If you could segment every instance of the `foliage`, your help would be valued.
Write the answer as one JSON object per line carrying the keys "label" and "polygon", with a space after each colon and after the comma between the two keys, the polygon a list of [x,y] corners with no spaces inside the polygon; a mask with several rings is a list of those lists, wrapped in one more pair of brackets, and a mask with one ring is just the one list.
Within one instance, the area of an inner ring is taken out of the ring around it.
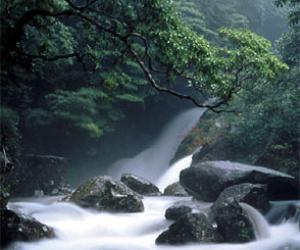
{"label": "foliage", "polygon": [[280,55],[283,61],[285,61],[288,65],[292,67],[296,67],[300,62],[300,56],[299,58],[300,52],[300,45],[299,47],[300,41],[300,26],[295,26],[288,31],[290,32],[285,33],[277,42],[277,48]]}
{"label": "foliage", "polygon": [[8,107],[2,106],[0,110],[1,134],[1,155],[3,150],[5,150],[7,155],[9,155],[11,159],[15,159],[19,155],[20,151],[20,135],[18,127],[19,118],[17,114],[12,110]]}
{"label": "foliage", "polygon": [[[119,120],[123,118],[131,107],[144,107],[146,100],[163,92],[191,101],[195,104],[201,106],[203,100],[213,97],[217,100],[213,110],[219,111],[237,93],[246,88],[254,88],[277,77],[287,66],[274,55],[269,41],[244,28],[251,26],[248,16],[241,13],[241,7],[237,0],[226,4],[222,1],[177,1],[176,5],[170,0],[141,1],[131,0],[106,1],[102,0],[83,1],[57,0],[46,1],[3,0],[1,4],[1,51],[3,63],[1,64],[2,92],[2,104],[17,112],[20,117],[20,130],[31,144],[32,138],[41,137],[54,129],[60,136],[61,143],[65,143],[66,133],[74,140],[79,140],[79,135],[91,138],[99,138],[112,131]],[[267,8],[265,4],[259,0],[258,8]],[[234,30],[220,27],[241,28]],[[188,19],[192,10],[193,15]],[[54,138],[53,143],[58,144]]]}
{"label": "foliage", "polygon": [[218,42],[218,35],[217,30],[223,27],[232,28],[247,28],[273,41],[277,39],[285,31],[287,27],[285,20],[285,15],[284,10],[277,9],[272,0],[255,0],[251,1],[245,0],[232,0],[228,1],[216,0],[207,1],[203,0],[189,0],[185,1],[177,0],[176,3],[182,16],[185,21],[192,29],[208,38],[211,41]]}
{"label": "foliage", "polygon": [[280,7],[282,7],[286,5],[289,9],[289,16],[288,16],[290,24],[293,25],[298,24],[300,19],[300,1],[298,0],[275,0],[276,5]]}

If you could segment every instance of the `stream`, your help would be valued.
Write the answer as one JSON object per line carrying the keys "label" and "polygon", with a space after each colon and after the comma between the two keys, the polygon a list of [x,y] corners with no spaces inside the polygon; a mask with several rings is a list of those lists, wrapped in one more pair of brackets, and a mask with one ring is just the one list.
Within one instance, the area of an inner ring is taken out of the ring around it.
{"label": "stream", "polygon": [[[57,237],[53,239],[48,239],[30,243],[18,242],[10,246],[8,250],[157,250],[171,249],[186,250],[300,250],[300,237],[299,224],[292,220],[284,220],[279,224],[270,226],[263,216],[256,210],[248,205],[244,204],[243,209],[247,210],[255,229],[258,240],[244,244],[190,244],[182,246],[155,246],[155,240],[162,231],[166,230],[172,221],[166,220],[164,215],[166,209],[176,202],[181,201],[190,201],[192,197],[180,197],[161,196],[157,197],[143,197],[145,211],[138,213],[113,213],[96,211],[82,208],[71,203],[60,202],[62,197],[48,197],[20,199],[9,202],[8,207],[13,211],[34,217],[41,222],[52,227],[55,231]],[[161,135],[152,146],[132,158],[119,161],[110,168],[110,174],[117,178],[121,173],[128,172],[137,174],[153,181],[162,190],[168,185],[178,180],[180,171],[190,166],[192,159],[192,155],[187,156],[168,166],[185,134],[194,127],[205,111],[204,109],[191,109],[177,116],[163,131]],[[287,202],[274,202],[270,211],[267,216],[273,217],[285,210]],[[207,208],[211,204],[203,202],[203,209]],[[289,201],[295,205],[300,206],[299,201]]]}
{"label": "stream", "polygon": [[[165,210],[174,203],[180,200],[190,200],[190,197],[145,197],[143,200],[145,208],[145,212],[139,213],[126,214],[120,213],[109,213],[83,209],[73,204],[60,202],[55,201],[59,198],[45,198],[30,199],[9,203],[9,207],[13,210],[28,215],[32,216],[38,220],[54,228],[57,238],[53,239],[29,243],[17,243],[8,248],[11,250],[155,250],[171,249],[190,250],[296,250],[300,250],[300,236],[299,225],[291,221],[287,221],[279,225],[271,226],[265,221],[261,224],[268,225],[269,236],[253,242],[245,244],[194,244],[182,246],[155,246],[155,240],[158,235],[170,225],[171,221],[166,220],[164,216]],[[256,220],[255,216],[263,217],[255,210],[252,220]],[[204,202],[203,206],[208,206]],[[276,209],[276,204],[273,209]]]}

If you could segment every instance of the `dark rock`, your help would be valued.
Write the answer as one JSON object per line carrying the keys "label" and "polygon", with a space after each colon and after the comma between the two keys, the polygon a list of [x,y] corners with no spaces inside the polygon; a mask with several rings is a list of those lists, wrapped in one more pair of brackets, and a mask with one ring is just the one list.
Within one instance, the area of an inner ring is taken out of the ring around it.
{"label": "dark rock", "polygon": [[130,189],[125,185],[123,183],[112,180],[112,178],[105,176],[99,176],[90,179],[76,189],[72,194],[69,199],[69,201],[73,202],[83,207],[93,208],[99,210],[104,210],[118,212],[139,212],[144,210],[143,203],[139,196]]}
{"label": "dark rock", "polygon": [[224,200],[219,200],[214,203],[210,211],[209,217],[216,221],[218,231],[223,237],[225,242],[236,243],[240,243],[247,242],[251,241],[255,239],[255,234],[254,229],[249,218],[245,213],[237,201],[233,198],[228,198]]}
{"label": "dark rock", "polygon": [[237,202],[241,202],[249,204],[263,213],[267,212],[269,210],[270,206],[269,199],[268,201],[267,194],[267,189],[266,185],[259,184],[243,183],[244,184],[240,184],[232,186],[231,186],[223,190],[219,196],[216,202],[221,202],[231,197],[236,198]]}
{"label": "dark rock", "polygon": [[214,227],[210,224],[205,215],[198,213],[189,213],[184,216],[180,217],[176,222],[169,227],[169,229],[160,234],[156,240],[156,244],[166,244],[175,245],[188,243],[195,242],[222,242],[222,237],[218,233]]}
{"label": "dark rock", "polygon": [[172,220],[176,220],[175,221],[180,218],[180,217],[192,212],[192,208],[191,207],[182,205],[183,206],[172,206],[167,209],[165,213],[166,220],[167,219]]}
{"label": "dark rock", "polygon": [[53,238],[55,235],[53,229],[39,222],[33,218],[24,216],[18,215],[12,211],[6,209],[1,211],[1,246],[4,247],[15,241],[34,241],[39,240],[45,238]]}
{"label": "dark rock", "polygon": [[143,195],[152,196],[157,196],[161,195],[161,193],[157,187],[153,184],[145,179],[132,174],[123,174],[121,178],[121,182],[122,182],[131,189],[139,194]]}
{"label": "dark rock", "polygon": [[277,171],[262,167],[249,165],[227,161],[210,161],[206,162],[201,162],[193,165],[189,168],[183,170],[180,174],[180,183],[189,194],[200,200],[209,201],[215,201],[220,193],[226,188],[233,185],[244,183],[251,183],[266,184],[268,197],[270,199],[298,199],[299,195],[299,187],[297,182],[294,177]]}
{"label": "dark rock", "polygon": [[189,196],[189,194],[187,193],[179,182],[175,182],[175,183],[168,185],[164,190],[164,195],[171,196]]}
{"label": "dark rock", "polygon": [[213,143],[209,144],[205,144],[198,148],[196,152],[193,155],[192,165],[201,161],[210,161],[229,160],[234,160],[237,158],[237,154],[241,153],[237,152],[236,148],[228,139],[224,138],[219,138]]}
{"label": "dark rock", "polygon": [[54,196],[61,195],[71,195],[73,191],[68,185],[64,185],[60,186],[52,190],[51,195],[56,195]]}
{"label": "dark rock", "polygon": [[211,203],[203,202],[193,199],[189,199],[185,198],[185,199],[175,202],[170,208],[174,209],[182,207],[188,207],[190,211],[191,211],[194,213],[198,213],[207,214],[211,206]]}
{"label": "dark rock", "polygon": [[300,227],[300,202],[298,201],[290,201],[286,202],[281,202],[273,204],[271,210],[266,214],[266,218],[270,224],[280,224],[285,222],[289,220],[290,221],[297,223],[298,223]]}
{"label": "dark rock", "polygon": [[64,177],[67,167],[67,160],[62,157],[47,155],[23,155],[18,163],[14,167],[10,172],[7,177],[7,183],[12,183],[10,190],[11,194],[15,196],[32,196],[36,190],[40,190],[46,195],[51,195],[52,191],[60,186],[64,184]]}

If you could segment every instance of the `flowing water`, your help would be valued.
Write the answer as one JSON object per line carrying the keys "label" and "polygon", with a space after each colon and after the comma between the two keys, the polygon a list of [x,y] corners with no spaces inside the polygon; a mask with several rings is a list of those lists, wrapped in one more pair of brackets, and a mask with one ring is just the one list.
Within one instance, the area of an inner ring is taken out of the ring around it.
{"label": "flowing water", "polygon": [[257,227],[266,226],[267,228],[258,228],[258,233],[265,230],[269,233],[264,233],[264,237],[256,241],[245,244],[193,244],[175,247],[173,246],[155,246],[155,240],[158,235],[170,225],[170,221],[167,221],[164,217],[165,210],[175,202],[182,200],[186,201],[192,199],[188,197],[145,197],[143,201],[145,206],[145,211],[141,213],[123,214],[125,213],[109,213],[83,209],[73,204],[58,202],[54,200],[41,199],[20,201],[10,203],[9,207],[15,211],[30,215],[42,222],[54,228],[57,236],[57,239],[46,240],[30,243],[17,243],[8,248],[11,250],[97,250],[167,250],[171,249],[186,250],[300,250],[300,233],[298,225],[294,222],[289,221],[275,226],[268,225],[264,218],[257,211],[252,208],[250,214]]}
{"label": "flowing water", "polygon": [[191,154],[179,160],[169,167],[169,169],[160,177],[156,183],[157,186],[162,190],[164,190],[167,186],[168,185],[179,181],[179,174],[183,169],[187,168],[191,165],[192,161],[192,157],[193,155]]}
{"label": "flowing water", "polygon": [[179,145],[189,131],[194,128],[197,123],[205,111],[205,109],[198,108],[194,108],[186,111],[180,114],[171,121],[165,128],[159,137],[152,146],[145,150],[140,153],[134,157],[129,159],[123,159],[117,162],[110,167],[108,174],[114,177],[119,178],[122,173],[133,173],[138,175],[143,176],[152,181],[155,181],[168,167],[170,162],[174,156]]}
{"label": "flowing water", "polygon": [[[37,242],[27,243],[22,242],[16,243],[9,247],[9,250],[169,250],[173,249],[184,250],[300,250],[300,236],[299,225],[295,219],[279,220],[280,224],[271,227],[266,220],[258,211],[246,204],[241,205],[252,220],[258,240],[245,244],[190,244],[182,246],[155,246],[155,238],[172,223],[164,218],[166,208],[179,201],[190,201],[192,197],[164,197],[144,197],[143,201],[145,208],[145,212],[128,214],[122,213],[112,213],[95,211],[81,208],[73,204],[58,201],[61,197],[47,197],[35,199],[20,199],[9,203],[9,208],[19,213],[32,216],[38,220],[52,227],[57,235],[55,239],[42,240]],[[155,181],[161,189],[178,180],[180,171],[190,166],[192,159],[192,154],[178,161],[166,170],[180,143],[187,132],[193,128],[205,110],[201,109],[192,109],[178,116],[174,121],[170,123],[155,144],[132,159],[123,160],[114,166],[112,174],[118,176],[123,172],[132,172]],[[267,217],[273,218],[285,218],[284,214],[285,208],[283,203],[274,203],[273,207]],[[299,201],[288,203],[294,206],[300,206]],[[203,209],[207,209],[207,203],[203,203]],[[296,212],[295,216],[300,216]]]}

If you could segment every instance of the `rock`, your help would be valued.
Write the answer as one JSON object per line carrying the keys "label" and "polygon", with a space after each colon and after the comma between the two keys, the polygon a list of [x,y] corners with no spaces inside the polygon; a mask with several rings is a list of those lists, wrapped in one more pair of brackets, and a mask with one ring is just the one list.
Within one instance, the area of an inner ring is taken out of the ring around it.
{"label": "rock", "polygon": [[268,199],[272,200],[287,199],[298,199],[299,195],[299,187],[297,182],[294,177],[277,171],[262,167],[249,165],[227,161],[209,161],[205,162],[201,162],[194,164],[190,167],[181,171],[180,176],[180,183],[189,194],[200,200],[209,201],[215,201],[220,193],[226,188],[230,186],[247,182],[248,183],[267,184],[267,189]]}
{"label": "rock", "polygon": [[64,196],[71,195],[73,191],[72,190],[68,185],[63,185],[61,186],[60,186],[52,190],[51,195],[56,195],[54,196],[62,195],[66,195]]}
{"label": "rock", "polygon": [[7,183],[12,183],[10,191],[11,195],[16,196],[32,196],[36,190],[41,190],[46,195],[51,195],[52,191],[57,188],[64,184],[64,177],[67,167],[67,162],[66,158],[62,157],[47,155],[21,155],[20,160],[10,172],[7,176]]}
{"label": "rock", "polygon": [[39,222],[33,218],[20,215],[18,215],[14,212],[6,209],[1,211],[1,246],[4,247],[15,241],[34,241],[39,240],[45,238],[53,238],[55,235],[53,229]]}
{"label": "rock", "polygon": [[247,242],[251,241],[255,239],[255,232],[250,220],[237,201],[233,198],[228,198],[224,200],[219,200],[214,203],[209,213],[209,217],[215,221],[217,225],[217,229],[224,239],[225,242],[234,243],[240,243]]}
{"label": "rock", "polygon": [[161,195],[161,193],[157,187],[153,184],[145,179],[132,174],[123,174],[121,178],[121,182],[122,182],[128,187],[139,194],[143,195],[152,196],[157,196]]}
{"label": "rock", "polygon": [[258,184],[244,183],[242,184],[234,185],[224,189],[218,197],[216,203],[221,202],[231,197],[235,198],[239,203],[241,202],[246,203],[257,209],[261,212],[264,213],[268,211],[270,207],[270,205],[269,201],[267,197],[267,189],[266,185]]}
{"label": "rock", "polygon": [[120,182],[115,181],[111,178],[106,176],[99,176],[90,179],[76,189],[72,194],[69,199],[69,201],[73,202],[83,207],[93,208],[99,210],[103,210],[117,212],[140,212],[144,210],[143,203],[139,196],[130,189],[127,186]]}
{"label": "rock", "polygon": [[171,196],[189,196],[189,194],[187,193],[179,182],[175,182],[175,183],[168,185],[164,190],[164,195]]}
{"label": "rock", "polygon": [[300,202],[298,201],[291,201],[287,202],[279,202],[279,204],[274,203],[271,209],[267,214],[266,217],[269,223],[274,224],[280,224],[285,222],[288,221],[294,222],[300,225]]}
{"label": "rock", "polygon": [[226,160],[233,160],[237,157],[236,156],[237,153],[233,144],[229,142],[226,138],[219,138],[213,143],[209,144],[205,144],[198,148],[194,154],[193,153],[192,163],[203,161],[207,161]]}
{"label": "rock", "polygon": [[187,214],[192,212],[192,208],[188,206],[180,205],[182,206],[172,206],[167,209],[165,213],[165,215],[166,219],[173,220],[177,220],[181,217]]}
{"label": "rock", "polygon": [[198,213],[189,213],[181,217],[173,224],[167,230],[160,234],[156,240],[156,244],[166,244],[175,245],[196,242],[222,242],[222,237],[218,233],[214,227],[209,223],[205,215]]}

